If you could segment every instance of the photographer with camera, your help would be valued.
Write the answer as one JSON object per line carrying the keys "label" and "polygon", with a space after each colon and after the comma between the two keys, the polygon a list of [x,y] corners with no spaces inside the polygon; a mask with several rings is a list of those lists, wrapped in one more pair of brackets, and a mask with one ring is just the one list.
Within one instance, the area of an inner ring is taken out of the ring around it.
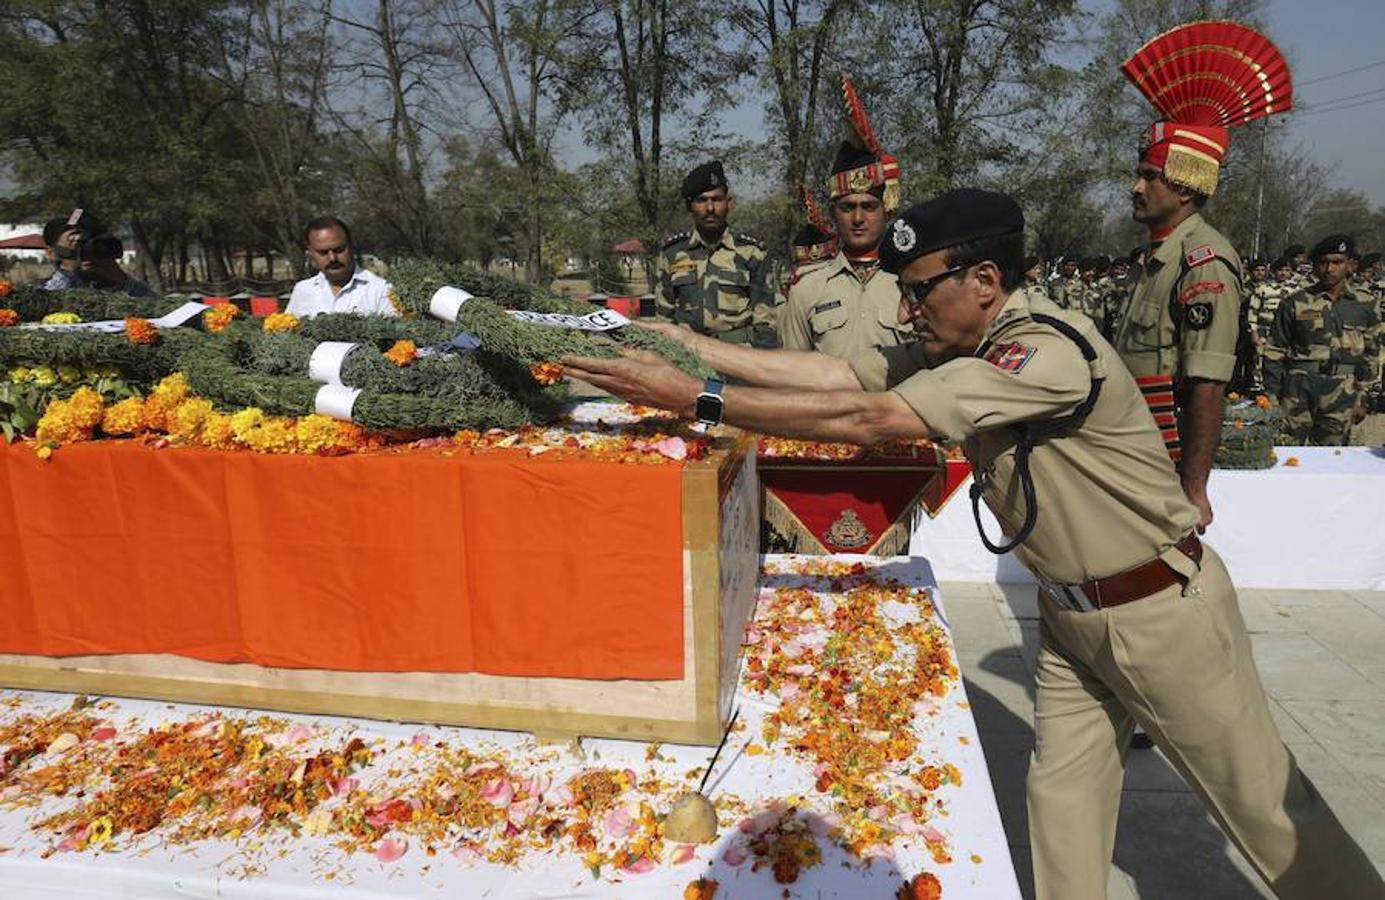
{"label": "photographer with camera", "polygon": [[112,235],[100,235],[85,242],[79,252],[78,275],[84,285],[102,290],[119,291],[133,297],[153,297],[157,295],[146,283],[130,275],[122,269],[119,262],[123,254],[123,245],[119,238]]}
{"label": "photographer with camera", "polygon": [[118,263],[123,254],[123,245],[119,238],[107,233],[101,223],[86,211],[78,207],[68,217],[50,220],[44,227],[44,242],[55,271],[43,285],[45,290],[59,291],[80,287],[90,287],[102,290],[121,291],[133,297],[151,297],[157,295],[148,285],[125,272]]}

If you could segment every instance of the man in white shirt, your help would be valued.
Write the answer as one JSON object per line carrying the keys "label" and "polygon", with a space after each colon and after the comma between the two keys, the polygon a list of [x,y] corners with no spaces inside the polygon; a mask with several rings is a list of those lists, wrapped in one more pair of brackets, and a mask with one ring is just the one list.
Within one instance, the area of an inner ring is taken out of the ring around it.
{"label": "man in white shirt", "polygon": [[304,241],[307,261],[319,274],[295,283],[286,311],[304,319],[321,313],[348,313],[389,316],[399,315],[389,298],[390,284],[382,278],[355,264],[349,226],[334,216],[323,216],[310,221],[305,228]]}

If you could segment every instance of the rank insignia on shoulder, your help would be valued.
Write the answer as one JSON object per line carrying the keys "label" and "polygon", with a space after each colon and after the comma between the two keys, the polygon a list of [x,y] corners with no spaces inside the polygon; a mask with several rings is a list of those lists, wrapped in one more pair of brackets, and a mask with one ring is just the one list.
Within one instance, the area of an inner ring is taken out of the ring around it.
{"label": "rank insignia on shoulder", "polygon": [[1207,328],[1213,320],[1213,308],[1211,303],[1204,301],[1189,305],[1186,310],[1185,319],[1187,326],[1193,330],[1201,330]]}
{"label": "rank insignia on shoulder", "polygon": [[984,356],[985,360],[1000,369],[1012,373],[1018,373],[1037,352],[1036,348],[1017,342],[1008,342],[993,345]]}
{"label": "rank insignia on shoulder", "polygon": [[690,237],[690,232],[682,232],[673,235],[666,238],[663,244],[663,248],[667,248],[675,244],[685,240]]}
{"label": "rank insignia on shoulder", "polygon": [[838,308],[842,306],[842,300],[839,299],[818,304],[812,308],[812,313],[816,314],[829,311]]}
{"label": "rank insignia on shoulder", "polygon": [[1192,249],[1185,256],[1185,262],[1187,266],[1195,268],[1208,262],[1216,258],[1216,253],[1211,245],[1205,244]]}
{"label": "rank insignia on shoulder", "polygon": [[1178,302],[1185,305],[1194,298],[1202,294],[1207,293],[1219,294],[1224,292],[1225,288],[1224,284],[1220,282],[1202,282],[1191,285],[1180,293],[1178,298]]}
{"label": "rank insignia on shoulder", "polygon": [[751,235],[744,233],[735,233],[734,238],[737,244],[748,244],[763,249],[763,243],[757,238]]}

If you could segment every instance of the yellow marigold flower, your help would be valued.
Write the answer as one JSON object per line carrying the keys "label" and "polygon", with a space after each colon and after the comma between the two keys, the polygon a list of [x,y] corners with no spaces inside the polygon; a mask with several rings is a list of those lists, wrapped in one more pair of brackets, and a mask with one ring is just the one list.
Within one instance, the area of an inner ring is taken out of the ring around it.
{"label": "yellow marigold flower", "polygon": [[68,365],[60,365],[57,369],[57,374],[60,381],[65,384],[69,384],[74,383],[82,379],[82,373],[80,369],[76,367]]}
{"label": "yellow marigold flower", "polygon": [[213,409],[212,401],[202,398],[189,398],[178,405],[170,418],[169,436],[177,440],[192,442],[198,439],[205,421]]}
{"label": "yellow marigold flower", "polygon": [[67,400],[56,399],[51,401],[37,425],[35,436],[39,444],[55,446],[90,439],[95,428],[101,422],[104,412],[104,403],[99,395],[88,387],[81,387]]}
{"label": "yellow marigold flower", "polygon": [[141,430],[143,426],[144,401],[138,397],[131,397],[120,401],[108,408],[104,413],[101,424],[101,430],[108,435],[131,435]]}
{"label": "yellow marigold flower", "polygon": [[6,308],[0,310],[0,327],[10,327],[18,325],[21,320],[16,310]]}
{"label": "yellow marigold flower", "polygon": [[240,315],[240,309],[232,303],[220,303],[212,306],[204,315],[204,323],[207,329],[212,332],[220,332],[229,326],[233,319]]}
{"label": "yellow marigold flower", "polygon": [[84,386],[77,389],[68,400],[79,427],[93,429],[101,422],[105,406],[103,397],[90,387]]}
{"label": "yellow marigold flower", "polygon": [[174,405],[186,398],[190,393],[190,388],[185,377],[180,371],[165,377],[155,387],[152,393],[153,397],[160,398]]}
{"label": "yellow marigold flower", "polygon": [[124,320],[125,333],[132,343],[144,345],[153,344],[159,340],[159,330],[146,319],[127,315]]}
{"label": "yellow marigold flower", "polygon": [[18,366],[9,370],[8,375],[8,379],[12,382],[19,383],[23,383],[29,380],[32,376],[32,372],[28,367],[22,366]]}
{"label": "yellow marigold flower", "polygon": [[249,437],[256,431],[260,429],[266,420],[265,414],[258,407],[249,407],[230,415],[230,426],[236,440],[243,444],[250,445]]}
{"label": "yellow marigold flower", "polygon": [[247,442],[250,447],[258,452],[275,453],[294,453],[298,448],[294,419],[272,418],[264,421],[260,427],[253,430],[247,435]]}
{"label": "yellow marigold flower", "polygon": [[109,815],[104,815],[92,821],[88,831],[88,844],[92,847],[98,847],[108,842],[113,834],[114,826],[113,821]]}
{"label": "yellow marigold flower", "polygon": [[264,331],[270,333],[296,330],[299,326],[299,319],[291,313],[274,313],[265,318],[262,326]]}
{"label": "yellow marigold flower", "polygon": [[55,312],[42,317],[41,324],[75,324],[83,321],[75,313],[67,312]]}
{"label": "yellow marigold flower", "polygon": [[39,444],[36,448],[36,455],[40,460],[47,461],[51,458],[53,451],[53,446],[46,444]]}
{"label": "yellow marigold flower", "polygon": [[383,354],[392,363],[398,367],[405,367],[412,363],[417,357],[417,348],[415,342],[411,340],[398,340]]}
{"label": "yellow marigold flower", "polygon": [[341,449],[342,435],[337,426],[338,422],[330,417],[316,413],[301,418],[297,421],[295,430],[297,443],[303,453],[320,453]]}
{"label": "yellow marigold flower", "polygon": [[178,405],[189,396],[190,390],[185,377],[180,373],[175,373],[161,380],[146,400],[144,407],[144,424],[146,428],[156,431],[167,432],[173,427],[172,416]]}
{"label": "yellow marigold flower", "polygon": [[232,416],[220,413],[212,412],[204,420],[201,433],[201,441],[205,446],[215,449],[232,449],[237,445],[232,425]]}
{"label": "yellow marigold flower", "polygon": [[47,366],[39,366],[32,369],[31,374],[31,381],[41,387],[48,387],[57,383],[57,376],[53,369]]}

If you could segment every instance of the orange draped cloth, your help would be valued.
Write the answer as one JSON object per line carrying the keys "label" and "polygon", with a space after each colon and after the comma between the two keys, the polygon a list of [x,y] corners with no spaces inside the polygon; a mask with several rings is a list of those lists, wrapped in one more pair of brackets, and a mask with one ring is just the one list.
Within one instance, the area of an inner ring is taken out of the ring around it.
{"label": "orange draped cloth", "polygon": [[431,452],[370,454],[325,458],[189,449],[152,449],[136,442],[104,441],[64,447],[43,463],[28,446],[0,446],[0,652],[53,656],[126,653],[171,653],[208,661],[360,671],[422,671],[589,678],[679,679],[683,674],[683,612],[681,467],[531,458],[521,452],[447,457]]}

